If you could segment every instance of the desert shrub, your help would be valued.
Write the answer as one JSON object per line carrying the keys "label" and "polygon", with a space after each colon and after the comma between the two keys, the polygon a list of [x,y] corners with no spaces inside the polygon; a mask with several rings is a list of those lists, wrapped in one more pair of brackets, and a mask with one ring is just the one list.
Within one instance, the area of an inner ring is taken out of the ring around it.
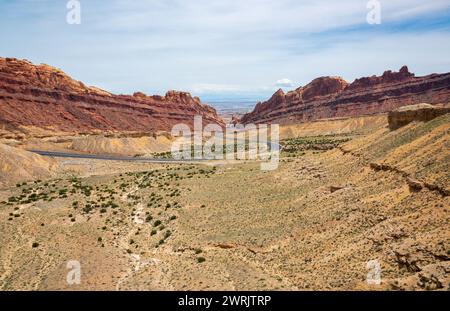
{"label": "desert shrub", "polygon": [[198,263],[202,263],[206,261],[207,260],[203,257],[198,257],[197,260]]}
{"label": "desert shrub", "polygon": [[165,239],[169,238],[172,234],[173,233],[169,230],[167,230],[164,234],[164,239]]}
{"label": "desert shrub", "polygon": [[92,211],[93,207],[92,208],[91,204],[85,204],[87,205],[83,208],[83,212],[88,213],[91,211]]}

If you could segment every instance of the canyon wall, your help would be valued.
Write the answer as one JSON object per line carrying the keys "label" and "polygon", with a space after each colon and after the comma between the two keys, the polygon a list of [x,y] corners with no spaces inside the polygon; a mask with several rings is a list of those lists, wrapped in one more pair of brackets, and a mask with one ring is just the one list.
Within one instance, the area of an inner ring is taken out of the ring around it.
{"label": "canyon wall", "polygon": [[450,103],[450,73],[440,74],[433,74],[422,77],[417,77],[404,66],[397,72],[387,71],[381,76],[376,76],[361,78],[350,84],[339,77],[322,77],[314,80],[310,83],[286,94],[280,89],[266,102],[258,103],[253,111],[243,116],[240,121],[244,124],[255,123],[276,123],[285,124],[312,121],[321,119],[370,115],[391,111],[402,106],[423,103]]}
{"label": "canyon wall", "polygon": [[423,122],[427,122],[445,114],[450,113],[450,107],[445,107],[435,106],[428,104],[416,104],[418,105],[404,106],[388,113],[388,122],[390,130],[395,130],[412,122],[416,121]]}
{"label": "canyon wall", "polygon": [[60,70],[47,65],[35,65],[28,61],[11,58],[0,58],[0,128],[4,131],[19,131],[25,128],[34,128],[66,132],[84,133],[101,132],[141,132],[170,131],[173,125],[180,123],[184,123],[192,126],[194,115],[201,115],[205,123],[214,123],[224,126],[222,119],[218,116],[215,109],[201,103],[200,99],[185,92],[170,91],[164,96],[148,96],[140,92],[131,95],[115,95],[94,87],[89,87],[80,82],[73,79]]}

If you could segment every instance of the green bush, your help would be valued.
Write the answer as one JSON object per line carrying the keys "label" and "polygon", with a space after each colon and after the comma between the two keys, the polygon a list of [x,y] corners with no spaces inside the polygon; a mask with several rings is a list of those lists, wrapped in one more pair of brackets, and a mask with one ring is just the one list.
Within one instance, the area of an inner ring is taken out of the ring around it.
{"label": "green bush", "polygon": [[164,239],[166,239],[170,237],[172,233],[170,230],[167,230],[164,235]]}

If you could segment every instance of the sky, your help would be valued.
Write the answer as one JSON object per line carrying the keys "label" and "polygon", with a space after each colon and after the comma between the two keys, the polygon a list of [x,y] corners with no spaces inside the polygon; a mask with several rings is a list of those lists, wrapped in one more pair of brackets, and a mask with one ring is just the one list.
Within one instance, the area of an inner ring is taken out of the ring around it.
{"label": "sky", "polygon": [[0,56],[27,59],[37,64],[45,63],[61,69],[74,78],[117,94],[131,94],[137,90],[149,94],[162,94],[171,89],[188,91],[206,101],[249,100],[265,100],[279,88],[290,90],[303,85],[320,76],[340,76],[350,82],[362,76],[380,75],[386,70],[397,70],[405,64],[417,75],[450,72],[450,0],[380,0],[381,24],[371,24],[367,22],[369,0],[141,0],[137,1],[115,0],[79,0],[81,7],[80,24],[68,24],[67,19],[67,0],[0,0]]}

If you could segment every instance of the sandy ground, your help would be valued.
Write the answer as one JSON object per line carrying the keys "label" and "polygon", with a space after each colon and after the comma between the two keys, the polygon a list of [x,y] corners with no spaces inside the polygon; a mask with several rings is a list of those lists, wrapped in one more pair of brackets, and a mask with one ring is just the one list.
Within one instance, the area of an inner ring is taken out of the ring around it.
{"label": "sandy ground", "polygon": [[[65,174],[55,178],[4,188],[0,192],[0,290],[67,290],[315,290],[391,290],[408,289],[423,290],[448,289],[450,265],[449,195],[449,116],[444,116],[426,124],[413,124],[391,133],[384,125],[369,133],[351,136],[349,141],[324,152],[308,147],[292,154],[283,154],[279,169],[271,172],[260,171],[260,163],[201,165],[164,165],[127,163],[93,160],[59,160],[57,164],[64,167]],[[67,284],[68,261],[79,261],[81,269],[81,284]],[[369,284],[366,279],[371,275],[374,261],[380,268],[380,284]],[[302,147],[304,140],[294,142]]]}

